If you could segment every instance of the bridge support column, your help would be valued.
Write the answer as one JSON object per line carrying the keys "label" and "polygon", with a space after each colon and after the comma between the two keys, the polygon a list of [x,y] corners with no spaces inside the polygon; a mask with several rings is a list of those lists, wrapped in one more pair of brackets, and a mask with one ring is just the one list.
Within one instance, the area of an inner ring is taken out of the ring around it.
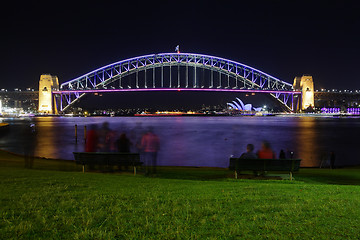
{"label": "bridge support column", "polygon": [[193,84],[194,88],[197,88],[197,83],[196,70],[196,65],[195,63],[194,70],[194,80]]}
{"label": "bridge support column", "polygon": [[219,86],[216,88],[221,88],[222,84],[221,73],[219,70]]}
{"label": "bridge support column", "polygon": [[163,88],[164,87],[163,80],[164,73],[163,69],[163,65],[161,65],[161,87]]}
{"label": "bridge support column", "polygon": [[147,70],[145,66],[144,74],[145,72],[144,81],[145,88],[147,88]]}
{"label": "bridge support column", "polygon": [[205,86],[205,79],[204,81],[205,77],[205,68],[202,68],[202,73],[200,85],[201,85],[201,88],[204,88]]}
{"label": "bridge support column", "polygon": [[189,82],[188,79],[189,81],[188,76],[188,65],[186,65],[186,88],[188,88],[189,84]]}
{"label": "bridge support column", "polygon": [[39,87],[39,105],[38,110],[40,113],[53,114],[54,112],[54,107],[56,106],[53,101],[56,98],[53,98],[52,93],[53,90],[57,90],[59,89],[59,85],[57,76],[53,76],[49,74],[44,74],[40,76]]}
{"label": "bridge support column", "polygon": [[294,89],[302,92],[301,101],[301,110],[305,110],[309,108],[313,108],[314,106],[314,85],[312,76],[308,75],[304,75],[301,77],[295,77],[293,87],[294,85]]}
{"label": "bridge support column", "polygon": [[228,72],[227,77],[228,75],[227,84],[227,88],[230,88],[230,75]]}
{"label": "bridge support column", "polygon": [[210,88],[213,88],[214,87],[213,80],[213,72],[215,71],[210,70],[211,74],[211,84]]}
{"label": "bridge support column", "polygon": [[156,77],[155,66],[153,66],[153,88],[156,88],[155,81]]}
{"label": "bridge support column", "polygon": [[171,66],[171,62],[170,65],[170,86],[168,87],[172,88],[172,75]]}
{"label": "bridge support column", "polygon": [[176,87],[180,88],[180,66],[178,63],[178,86]]}
{"label": "bridge support column", "polygon": [[63,97],[61,93],[60,95],[60,110],[62,113],[63,109]]}

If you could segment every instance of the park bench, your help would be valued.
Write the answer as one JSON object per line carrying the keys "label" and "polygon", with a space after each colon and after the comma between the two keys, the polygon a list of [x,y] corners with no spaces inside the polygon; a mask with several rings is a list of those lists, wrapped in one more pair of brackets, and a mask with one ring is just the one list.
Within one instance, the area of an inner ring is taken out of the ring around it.
{"label": "park bench", "polygon": [[134,175],[136,175],[136,166],[140,166],[144,163],[140,161],[140,153],[130,153],[108,152],[73,152],[76,164],[81,164],[83,167],[83,172],[85,172],[85,165],[91,165],[89,166],[98,165],[104,165],[110,167],[110,166],[129,167],[133,167]]}
{"label": "park bench", "polygon": [[229,169],[235,171],[235,179],[241,171],[259,171],[263,172],[274,171],[278,172],[280,171],[284,171],[288,172],[290,176],[290,180],[294,179],[293,178],[293,173],[298,171],[300,166],[301,159],[250,159],[234,158],[230,158]]}

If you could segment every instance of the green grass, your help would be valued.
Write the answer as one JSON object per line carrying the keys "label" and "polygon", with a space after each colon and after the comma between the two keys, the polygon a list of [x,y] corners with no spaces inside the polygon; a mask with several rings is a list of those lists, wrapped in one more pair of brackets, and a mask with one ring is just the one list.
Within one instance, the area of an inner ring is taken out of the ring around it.
{"label": "green grass", "polygon": [[21,158],[7,153],[0,153],[0,239],[360,239],[360,168],[330,170],[326,169],[303,169],[295,176],[297,181],[245,179],[237,180],[230,178],[232,173],[224,169],[180,168],[161,168],[156,178],[147,178],[141,174],[134,176],[130,173],[81,173],[79,168],[72,163],[63,163],[67,166],[61,166],[61,162],[41,159],[36,159],[33,169],[23,169]]}

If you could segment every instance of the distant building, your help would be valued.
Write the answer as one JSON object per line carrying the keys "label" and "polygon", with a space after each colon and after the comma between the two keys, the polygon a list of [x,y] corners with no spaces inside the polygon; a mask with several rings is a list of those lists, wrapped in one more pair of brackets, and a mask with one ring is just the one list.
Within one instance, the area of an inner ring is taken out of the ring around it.
{"label": "distant building", "polygon": [[58,90],[59,88],[58,76],[53,76],[49,74],[44,74],[40,76],[39,87],[39,107],[38,111],[41,113],[52,114],[57,112],[56,105],[54,104],[54,100],[52,95],[52,91],[54,90]]}
{"label": "distant building", "polygon": [[227,103],[227,107],[228,105],[231,109],[241,111],[255,111],[257,112],[262,111],[262,108],[256,108],[251,105],[253,104],[245,104],[238,98],[235,99],[237,100],[230,102],[232,103]]}
{"label": "distant building", "polygon": [[38,102],[38,91],[33,91],[33,89],[30,90],[32,91],[8,91],[4,89],[0,91],[0,99],[2,102],[2,111],[6,111],[10,109],[16,109],[20,111],[21,111],[21,109],[26,112],[30,112],[32,113],[37,111],[38,107],[37,108]]}

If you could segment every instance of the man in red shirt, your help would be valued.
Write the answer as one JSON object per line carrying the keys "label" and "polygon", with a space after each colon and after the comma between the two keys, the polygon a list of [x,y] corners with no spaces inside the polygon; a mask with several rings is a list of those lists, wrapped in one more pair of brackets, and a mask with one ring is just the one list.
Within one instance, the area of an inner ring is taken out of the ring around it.
{"label": "man in red shirt", "polygon": [[152,174],[156,174],[156,168],[157,152],[159,151],[160,147],[160,142],[158,136],[153,132],[153,128],[151,127],[150,127],[147,133],[144,134],[141,140],[141,149],[143,153],[146,171],[146,175]]}

